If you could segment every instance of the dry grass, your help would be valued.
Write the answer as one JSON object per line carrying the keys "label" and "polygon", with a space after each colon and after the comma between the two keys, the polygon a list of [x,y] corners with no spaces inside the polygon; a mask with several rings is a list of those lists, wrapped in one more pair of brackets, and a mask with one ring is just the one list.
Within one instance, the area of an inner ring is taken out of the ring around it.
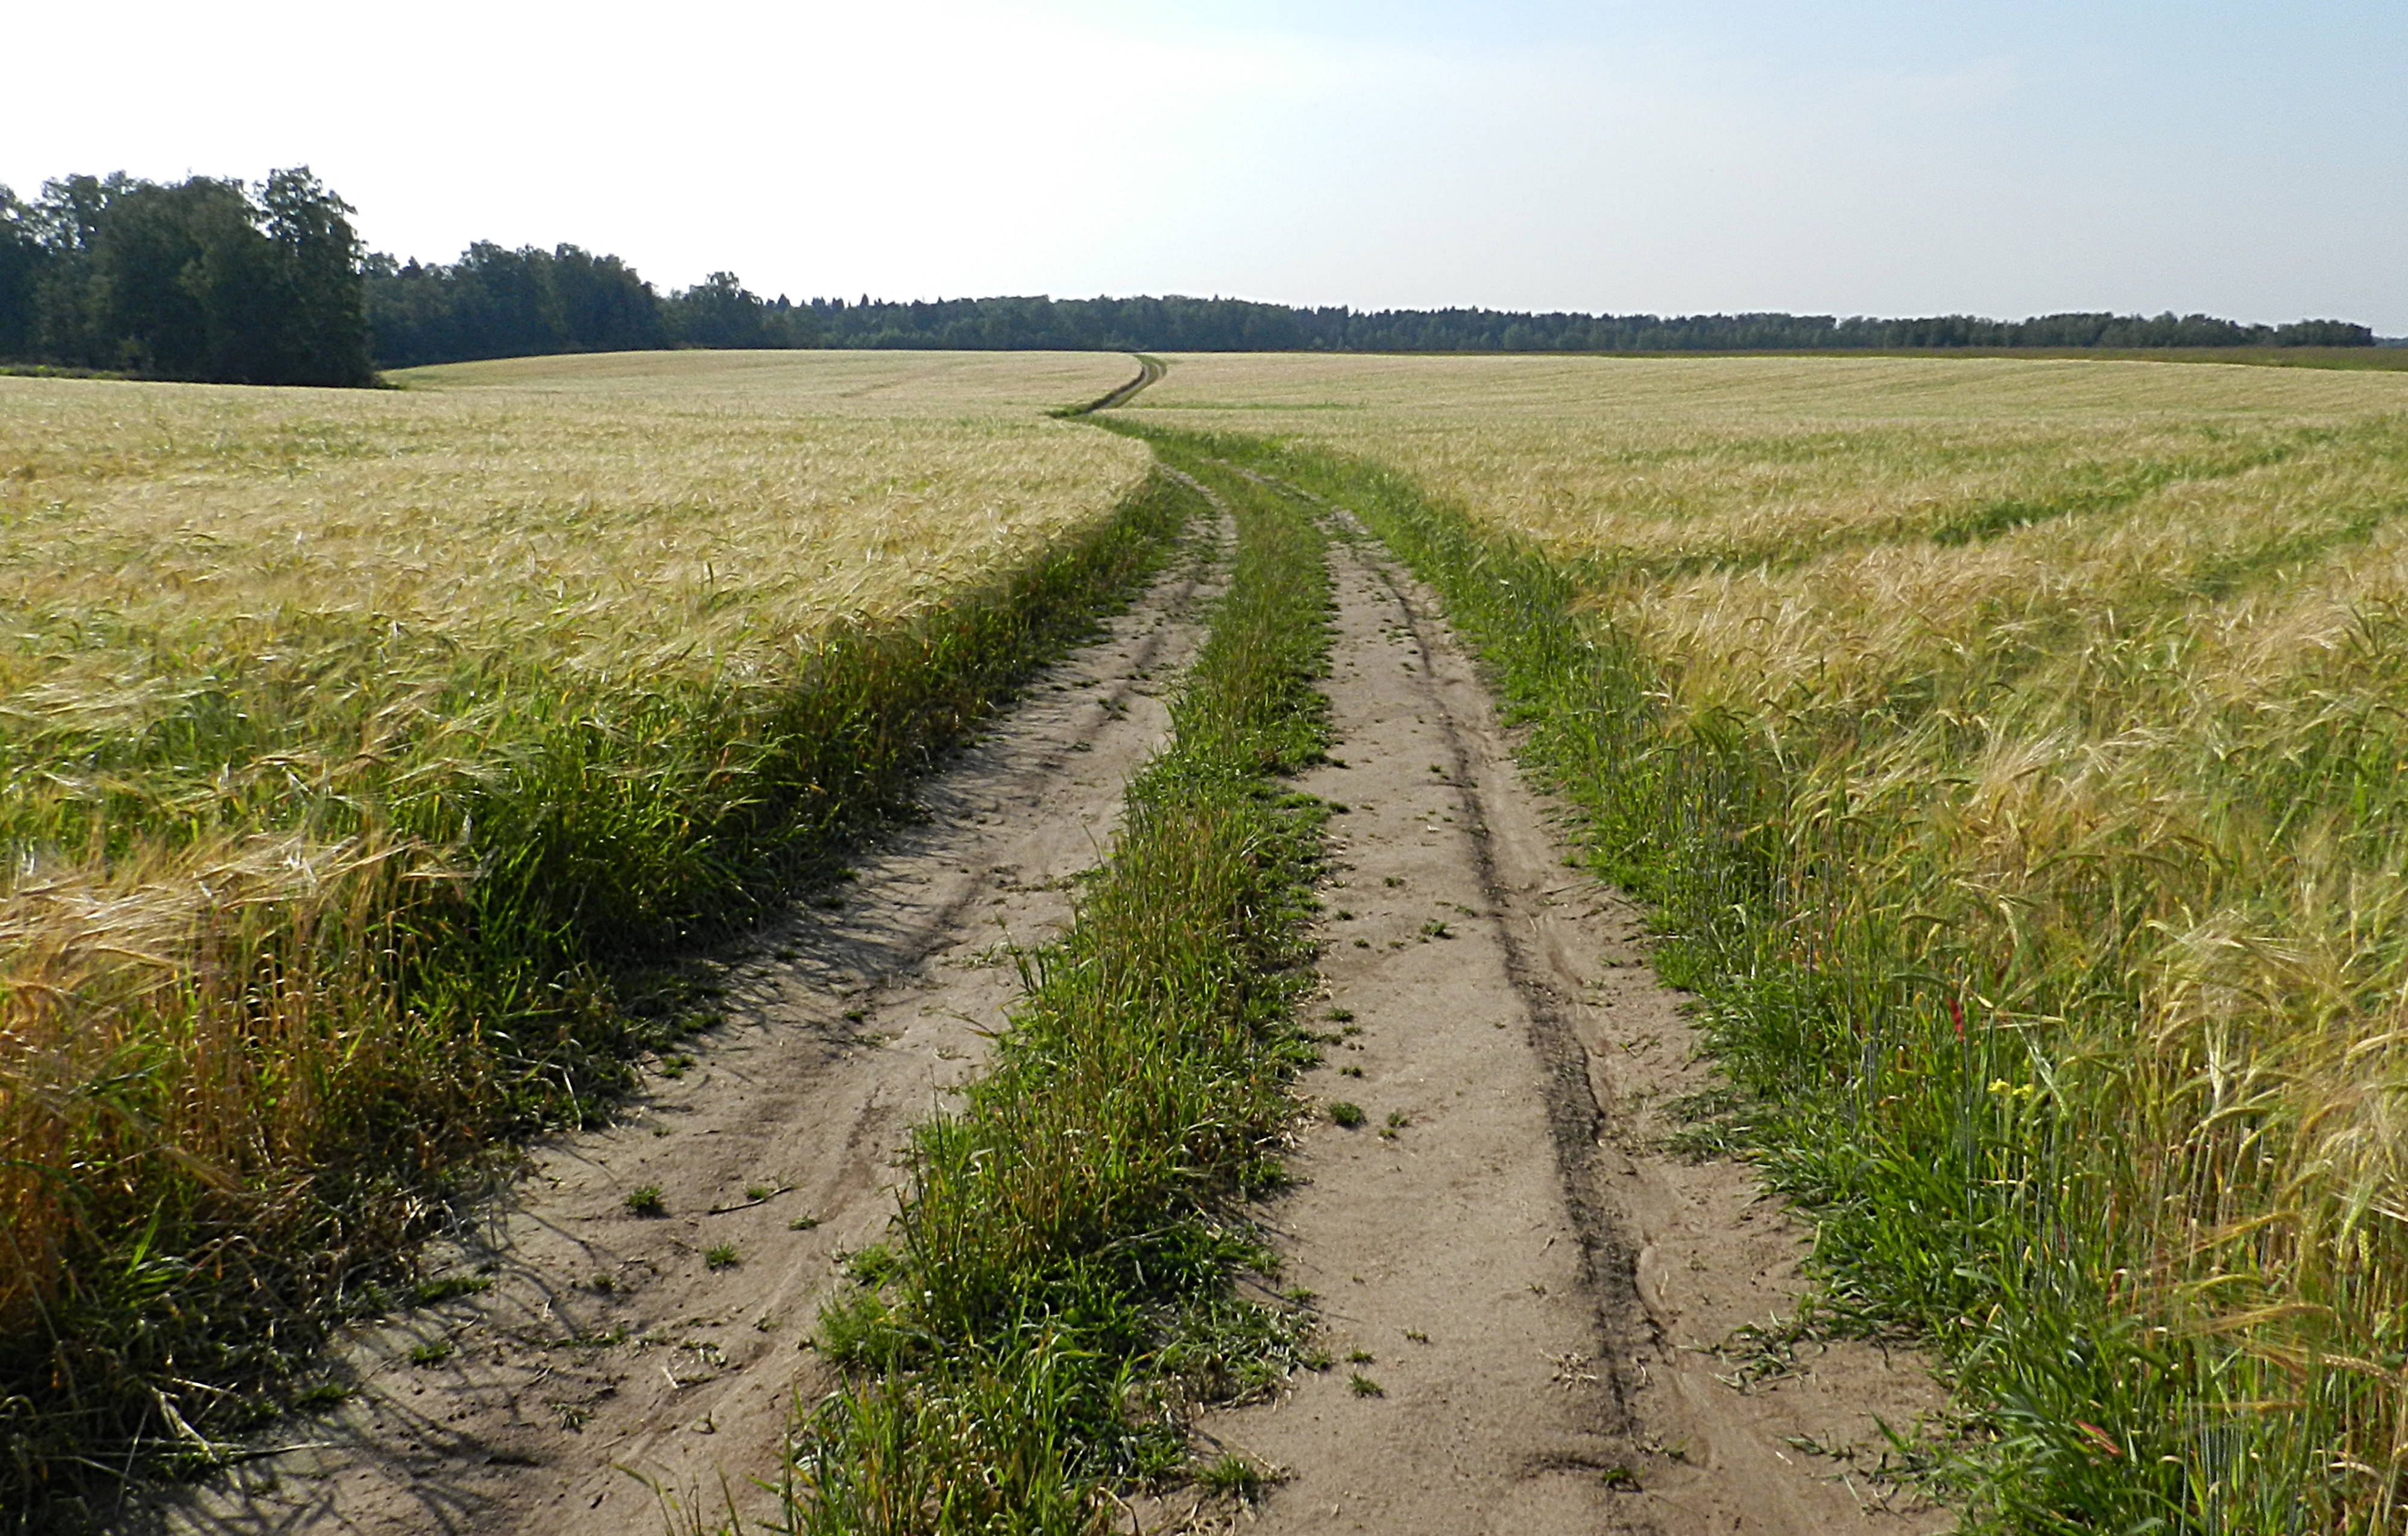
{"label": "dry grass", "polygon": [[[2083,1510],[2102,1528],[2159,1515],[2240,1531],[2323,1529],[2389,1528],[2408,1478],[2408,380],[2390,375],[2086,362],[1183,358],[1139,407],[1167,424],[1275,435],[1393,467],[1487,525],[1535,540],[1575,575],[1593,637],[1631,650],[1651,694],[1649,737],[1616,771],[1749,787],[1725,840],[1747,847],[1769,926],[1752,955],[1817,1000],[1756,1039],[1764,1071],[1849,1127],[1798,1138],[1781,1166],[1835,1213],[1825,1247],[1842,1273],[1956,1341],[1998,1415],[2011,1519]],[[1766,1018],[1793,1007],[1753,982]]]}
{"label": "dry grass", "polygon": [[[973,706],[969,686],[910,705],[935,674],[989,667],[1015,645],[1008,614],[955,633],[920,621],[1101,528],[1148,472],[1140,446],[1045,417],[1125,379],[1121,356],[647,354],[424,369],[395,394],[0,379],[0,1327],[16,1336],[8,1390],[30,1370],[70,1395],[94,1338],[213,1263],[221,1275],[313,1212],[350,1205],[345,1247],[408,1220],[425,1177],[489,1127],[494,1052],[548,1059],[572,1109],[594,1092],[574,1053],[489,1033],[522,1026],[572,1035],[591,1005],[556,986],[560,966],[593,949],[674,935],[746,885],[763,851],[843,809],[847,764],[918,750],[880,722],[879,696],[936,715]],[[815,715],[796,701],[813,689],[868,700]]]}

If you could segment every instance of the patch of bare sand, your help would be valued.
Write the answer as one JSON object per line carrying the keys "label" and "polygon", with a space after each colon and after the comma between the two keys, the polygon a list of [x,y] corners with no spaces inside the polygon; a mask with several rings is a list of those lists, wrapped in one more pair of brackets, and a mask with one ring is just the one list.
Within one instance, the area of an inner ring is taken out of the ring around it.
{"label": "patch of bare sand", "polygon": [[1819,1533],[1865,1527],[1918,1534],[1952,1522],[1911,1493],[1866,1479],[1862,1463],[1804,1451],[1882,1446],[1873,1415],[1907,1429],[1943,1401],[1919,1361],[1857,1342],[1810,1345],[1780,1379],[1750,1383],[1717,1349],[1739,1326],[1794,1314],[1805,1237],[1742,1165],[1662,1153],[1660,1105],[1707,1083],[1683,1001],[1646,969],[1639,914],[1567,863],[1555,811],[1523,783],[1482,680],[1427,595],[1361,540],[1335,549],[1339,610],[1331,683],[1338,764],[1314,770],[1299,786],[1349,807],[1332,825],[1339,882],[1326,895],[1323,974],[1342,1039],[1305,1086],[1316,1102],[1357,1104],[1365,1122],[1352,1130],[1318,1115],[1292,1162],[1304,1186],[1268,1209],[1289,1281],[1317,1292],[1333,1365],[1271,1403],[1209,1415],[1207,1437],[1289,1474],[1259,1509],[1236,1517],[1188,1499],[1155,1507],[1149,1530],[1240,1519],[1271,1531]]}
{"label": "patch of bare sand", "polygon": [[[506,1197],[473,1212],[432,1268],[487,1288],[346,1340],[342,1355],[358,1388],[339,1411],[276,1431],[306,1444],[251,1461],[135,1522],[184,1533],[557,1533],[659,1536],[667,1498],[684,1511],[723,1514],[724,1487],[749,1519],[775,1506],[750,1480],[775,1477],[793,1406],[825,1386],[806,1342],[842,1254],[882,1238],[895,1207],[896,1161],[910,1128],[974,1069],[1021,989],[1004,945],[1042,942],[1068,921],[1071,882],[1104,853],[1132,777],[1168,736],[1168,692],[1204,638],[1205,605],[1225,577],[1229,530],[1203,526],[1182,563],[1092,645],[1039,678],[1025,700],[918,794],[926,819],[866,853],[838,911],[805,905],[752,940],[726,970],[725,1024],[678,1054],[695,1058],[680,1076],[657,1075],[616,1126],[538,1146]],[[661,1214],[636,1214],[626,1200],[657,1187]]]}

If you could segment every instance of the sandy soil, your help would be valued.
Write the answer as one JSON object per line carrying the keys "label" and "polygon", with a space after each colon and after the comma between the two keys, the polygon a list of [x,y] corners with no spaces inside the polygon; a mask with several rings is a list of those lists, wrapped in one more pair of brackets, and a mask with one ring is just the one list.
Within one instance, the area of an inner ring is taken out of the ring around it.
{"label": "sandy soil", "polygon": [[[1307,1184],[1263,1213],[1279,1233],[1287,1281],[1316,1292],[1334,1364],[1272,1403],[1211,1416],[1209,1438],[1288,1475],[1244,1524],[1277,1532],[1827,1532],[1866,1525],[1909,1533],[1945,1528],[1949,1517],[1864,1473],[1882,1441],[1871,1415],[1906,1429],[1942,1402],[1919,1363],[1862,1343],[1813,1347],[1760,1383],[1716,1351],[1737,1328],[1794,1313],[1805,1239],[1741,1166],[1663,1154],[1658,1105],[1706,1084],[1683,1002],[1646,969],[1641,925],[1630,908],[1570,868],[1553,809],[1523,784],[1481,680],[1424,593],[1361,539],[1336,552],[1340,615],[1331,684],[1340,765],[1314,770],[1300,786],[1343,804],[1324,932],[1327,1012],[1346,1036],[1305,1085],[1319,1103],[1353,1102],[1365,1117],[1353,1130],[1319,1115],[1292,1163]],[[1211,1508],[1173,1499],[1149,1527],[1213,1524]]]}
{"label": "sandy soil", "polygon": [[[488,1288],[346,1341],[343,1356],[358,1389],[337,1413],[278,1430],[308,1443],[251,1461],[138,1523],[180,1532],[548,1533],[659,1536],[665,1504],[719,1512],[725,1485],[749,1517],[771,1501],[747,1480],[773,1476],[794,1402],[823,1385],[807,1345],[820,1302],[836,1283],[838,1256],[884,1236],[905,1134],[977,1065],[1019,988],[1004,945],[1041,942],[1068,920],[1070,882],[1105,852],[1129,779],[1168,735],[1167,694],[1202,639],[1204,607],[1225,576],[1230,531],[1205,526],[1177,566],[1096,643],[1039,678],[1025,700],[918,796],[927,819],[865,854],[838,911],[802,905],[727,967],[726,1025],[686,1045],[682,1075],[656,1075],[617,1126],[537,1147],[508,1196],[479,1211],[428,1270],[488,1283]],[[632,1214],[627,1196],[657,1185],[663,1214]]]}

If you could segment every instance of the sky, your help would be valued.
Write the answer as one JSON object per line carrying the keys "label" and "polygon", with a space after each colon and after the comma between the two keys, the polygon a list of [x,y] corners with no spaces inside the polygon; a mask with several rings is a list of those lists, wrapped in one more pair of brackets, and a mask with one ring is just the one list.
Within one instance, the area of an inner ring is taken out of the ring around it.
{"label": "sky", "polygon": [[2097,0],[1622,3],[1037,0],[535,5],[514,0],[425,0],[376,7],[296,0],[0,0],[9,80],[0,112],[0,180],[30,194],[46,177],[79,171],[255,178],[305,163],[355,206],[365,239],[399,256],[451,260],[472,239],[615,251],[666,288],[728,268],[763,294],[910,297],[1182,293],[1364,308],[1462,306],[1594,311],[2022,315],[2069,309],[2205,312],[2261,323],[2333,316],[2408,336],[2408,11],[2403,0]]}

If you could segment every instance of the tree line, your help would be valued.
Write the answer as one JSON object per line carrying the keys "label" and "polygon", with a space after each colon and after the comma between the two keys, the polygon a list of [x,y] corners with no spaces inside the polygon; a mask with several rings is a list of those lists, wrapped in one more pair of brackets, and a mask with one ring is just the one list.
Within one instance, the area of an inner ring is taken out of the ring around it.
{"label": "tree line", "polygon": [[825,346],[1152,351],[1283,351],[1475,352],[1885,350],[1943,348],[2127,348],[2372,345],[2369,327],[2336,321],[2305,321],[2280,326],[2247,324],[2204,315],[2066,313],[2009,322],[1965,316],[1888,319],[1761,313],[1674,316],[1518,312],[1471,309],[1362,311],[1344,307],[1304,309],[1231,299],[1151,298],[1062,300],[1036,297],[896,303],[813,299],[808,308]]}
{"label": "tree line", "polygon": [[1296,307],[1227,298],[1010,296],[911,302],[766,299],[727,271],[665,294],[623,259],[563,243],[550,251],[477,243],[451,264],[406,261],[363,249],[348,219],[354,210],[303,167],[276,171],[256,186],[203,176],[165,184],[117,175],[52,179],[29,202],[0,186],[0,360],[116,371],[141,377],[263,383],[366,384],[379,367],[562,352],[695,348],[1537,352],[2364,346],[2375,342],[2368,326],[2325,319],[2268,327],[2205,315],[2064,313],[2007,322],[1963,315],[1897,319],[1761,313],[1669,316]]}
{"label": "tree line", "polygon": [[666,347],[1216,352],[1480,352],[1892,350],[1947,348],[2111,348],[2372,345],[2368,327],[2328,320],[2256,326],[2203,315],[2069,313],[2009,322],[1965,316],[1884,320],[1773,313],[1678,316],[1533,313],[1476,309],[1360,311],[1342,307],[1309,309],[1226,298],[1157,297],[1072,299],[998,297],[909,302],[765,299],[724,272],[697,287],[660,297],[625,263],[569,247],[511,251],[480,244],[448,267],[373,258],[367,288],[380,363],[390,367],[467,358]]}
{"label": "tree line", "polygon": [[715,272],[700,284],[664,295],[616,255],[596,256],[575,245],[511,250],[480,241],[452,264],[400,263],[380,252],[368,256],[363,276],[378,365],[390,367],[496,357],[682,347],[728,349],[804,348],[823,345],[812,313],[782,297],[770,302],[745,289],[733,273]]}

